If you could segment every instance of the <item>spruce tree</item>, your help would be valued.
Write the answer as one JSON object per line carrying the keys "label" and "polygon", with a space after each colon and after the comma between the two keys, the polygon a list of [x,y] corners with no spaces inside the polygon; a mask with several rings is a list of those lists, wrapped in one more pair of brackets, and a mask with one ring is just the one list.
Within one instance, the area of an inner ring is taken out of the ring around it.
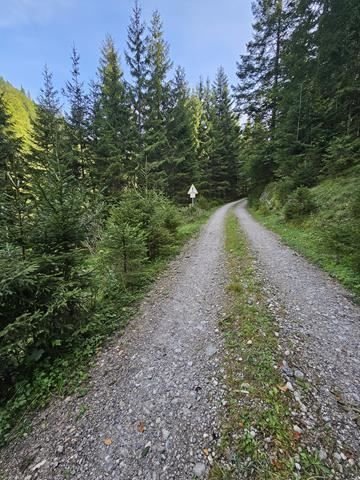
{"label": "spruce tree", "polygon": [[164,39],[162,22],[159,12],[155,11],[152,17],[147,44],[147,55],[146,60],[149,73],[148,79],[146,83],[146,117],[144,123],[144,151],[145,155],[143,172],[144,182],[147,187],[165,188],[166,184],[166,180],[163,168],[169,149],[166,126],[169,103],[170,86],[167,77],[172,64],[169,57],[169,45]]}
{"label": "spruce tree", "polygon": [[[59,104],[51,80],[51,75],[46,71],[42,93],[38,101],[38,116],[33,127],[33,135],[36,142],[36,148],[33,153],[35,161],[42,159],[41,167],[33,169],[31,177],[33,211],[32,216],[32,225],[30,238],[33,258],[37,262],[38,282],[38,295],[33,318],[37,325],[35,332],[38,336],[37,343],[46,351],[52,351],[52,341],[63,337],[75,329],[81,319],[80,293],[87,280],[87,276],[79,270],[83,260],[84,251],[82,244],[85,237],[84,215],[86,214],[86,204],[82,185],[74,175],[71,153],[68,148],[66,129],[63,122],[59,120]],[[49,124],[43,123],[45,118]]]}
{"label": "spruce tree", "polygon": [[72,63],[71,80],[66,82],[63,92],[68,102],[68,110],[66,114],[66,127],[71,158],[71,168],[76,178],[84,178],[88,173],[90,167],[89,148],[89,112],[88,97],[84,91],[84,85],[80,78],[80,57],[74,46],[73,48],[71,58]]}
{"label": "spruce tree", "polygon": [[43,85],[40,91],[40,95],[36,107],[36,117],[32,124],[33,132],[31,155],[31,162],[34,168],[46,169],[49,157],[53,154],[57,147],[59,141],[59,137],[63,134],[64,127],[63,123],[63,119],[61,115],[61,106],[58,93],[53,84],[53,79],[52,74],[48,69],[46,65],[43,74]]}
{"label": "spruce tree", "polygon": [[171,96],[171,105],[168,116],[167,135],[170,148],[168,157],[164,166],[167,174],[167,191],[170,197],[179,202],[183,202],[187,201],[187,191],[191,184],[196,181],[197,162],[194,139],[194,132],[193,115],[190,106],[190,101],[189,88],[186,81],[185,72],[183,68],[178,67],[175,73],[175,77],[172,83]]}
{"label": "spruce tree", "polygon": [[245,114],[252,119],[259,119],[266,122],[272,132],[276,127],[278,108],[278,90],[281,77],[280,61],[285,39],[287,24],[287,19],[282,0],[257,0],[253,4],[254,26],[253,38],[247,45],[247,53],[243,55],[237,65],[237,75],[239,82],[235,89],[235,94],[238,110],[241,114]]}
{"label": "spruce tree", "polygon": [[146,106],[145,101],[146,85],[148,72],[148,68],[146,58],[146,26],[142,19],[142,10],[137,0],[136,0],[132,15],[128,29],[127,48],[125,56],[129,68],[132,81],[130,88],[131,98],[136,120],[137,134],[137,142],[138,156],[142,148],[142,139]]}
{"label": "spruce tree", "polygon": [[129,183],[135,169],[133,152],[134,148],[133,137],[133,119],[131,111],[129,93],[126,87],[117,52],[112,38],[108,37],[105,42],[101,53],[100,66],[98,72],[98,89],[93,106],[93,120],[94,124],[92,128],[96,136],[93,145],[95,158],[96,176],[100,187],[109,195],[118,193]]}
{"label": "spruce tree", "polygon": [[213,142],[213,125],[212,120],[213,116],[212,95],[210,80],[208,78],[205,83],[201,79],[197,88],[195,99],[195,109],[194,111],[196,119],[196,147],[197,169],[198,169],[197,178],[198,189],[200,194],[207,198],[211,198],[212,194],[211,187],[210,160],[212,156]]}
{"label": "spruce tree", "polygon": [[213,148],[210,161],[210,184],[214,197],[224,200],[229,200],[237,198],[239,187],[239,128],[237,119],[232,109],[232,102],[228,79],[222,67],[220,67],[217,73],[213,88]]}
{"label": "spruce tree", "polygon": [[8,180],[7,177],[7,173],[9,170],[9,159],[13,158],[18,146],[13,134],[11,130],[11,121],[10,116],[7,110],[4,94],[0,91],[0,186],[3,191]]}
{"label": "spruce tree", "polygon": [[13,245],[21,258],[25,259],[26,254],[28,227],[29,206],[27,202],[28,196],[28,188],[26,180],[26,167],[24,157],[22,150],[23,145],[21,139],[17,138],[14,132],[11,118],[7,110],[6,102],[2,93],[0,93],[0,192],[1,196],[0,203],[0,246]]}
{"label": "spruce tree", "polygon": [[[279,112],[279,94],[282,78],[281,57],[288,31],[288,11],[284,7],[284,0],[257,0],[253,4],[253,13],[255,21],[253,27],[253,39],[247,44],[247,53],[243,55],[237,65],[237,71],[238,83],[235,88],[235,94],[237,109],[240,116],[244,116],[255,122],[261,121],[269,131],[269,139],[275,141]],[[268,142],[268,157],[272,162],[267,162],[264,183],[272,178],[274,171],[274,142]]]}

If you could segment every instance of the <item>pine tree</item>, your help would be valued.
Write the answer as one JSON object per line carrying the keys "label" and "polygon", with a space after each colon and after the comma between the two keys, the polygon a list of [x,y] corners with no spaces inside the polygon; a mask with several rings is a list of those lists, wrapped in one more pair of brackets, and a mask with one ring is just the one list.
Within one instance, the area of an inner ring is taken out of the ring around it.
{"label": "pine tree", "polygon": [[[315,145],[314,140],[320,125],[317,118],[316,107],[318,100],[316,81],[317,71],[317,49],[315,35],[319,18],[317,9],[313,8],[313,3],[306,0],[301,2],[289,12],[289,25],[292,32],[286,43],[286,47],[281,54],[283,79],[280,91],[279,113],[276,143],[275,166],[277,177],[287,178],[291,176],[294,186],[303,185],[309,185],[315,182],[320,166],[315,167],[314,162],[320,164],[321,156]],[[313,160],[309,163],[311,156]]]}
{"label": "pine tree", "polygon": [[164,188],[166,184],[166,179],[163,170],[163,165],[169,151],[166,126],[169,101],[170,86],[167,80],[167,76],[172,64],[169,58],[169,48],[168,44],[164,39],[162,22],[159,12],[155,11],[152,17],[147,45],[147,64],[149,75],[146,86],[146,117],[144,123],[145,136],[144,134],[145,156],[144,174],[146,187],[151,187]]}
{"label": "pine tree", "polygon": [[242,130],[240,140],[240,146],[241,158],[242,160],[240,173],[241,185],[241,193],[246,194],[249,192],[252,197],[261,195],[264,188],[264,178],[267,178],[267,166],[268,158],[267,143],[268,131],[260,121],[253,122],[248,122]]}
{"label": "pine tree", "polygon": [[[72,160],[68,147],[66,131],[63,123],[58,119],[59,111],[57,98],[52,87],[51,76],[47,73],[44,77],[44,86],[38,102],[39,115],[33,127],[33,134],[37,144],[33,154],[35,159],[42,159],[41,168],[33,169],[31,177],[32,195],[32,225],[30,238],[33,259],[36,260],[38,277],[37,282],[38,293],[33,313],[34,331],[38,337],[37,342],[46,351],[52,351],[52,340],[61,338],[75,329],[81,319],[81,289],[87,283],[87,276],[79,268],[83,260],[84,251],[82,244],[85,237],[85,226],[83,220],[86,213],[86,205],[83,187],[74,175]],[[48,119],[48,124],[44,126],[44,119]]]}
{"label": "pine tree", "polygon": [[[257,0],[253,5],[253,13],[255,20],[253,27],[254,31],[252,40],[247,44],[247,54],[243,55],[237,65],[237,75],[239,82],[235,89],[235,95],[238,113],[256,122],[261,121],[269,131],[269,138],[275,142],[279,111],[279,93],[282,78],[281,57],[288,31],[288,12],[284,5],[283,0]],[[274,144],[269,141],[267,158],[271,160],[267,162],[264,172],[265,176],[263,182],[265,183],[272,178],[274,171]]]}
{"label": "pine tree", "polygon": [[359,50],[360,34],[359,30],[360,14],[360,7],[359,2],[352,0],[329,0],[321,2],[322,10],[316,34],[316,39],[318,46],[318,70],[317,74],[318,86],[321,98],[321,114],[327,147],[325,163],[325,172],[332,174],[341,171],[353,165],[360,156],[360,102],[359,98],[360,86],[359,73],[360,69]]}
{"label": "pine tree", "polygon": [[7,173],[9,170],[9,159],[13,158],[15,153],[17,149],[17,143],[15,138],[11,131],[11,121],[10,116],[7,111],[6,104],[4,97],[4,94],[0,92],[0,186],[3,191],[7,182]]}
{"label": "pine tree", "polygon": [[212,157],[213,143],[213,128],[212,119],[213,115],[212,102],[212,91],[210,81],[208,78],[205,83],[201,79],[197,88],[195,106],[194,112],[196,120],[195,122],[196,126],[196,153],[198,173],[197,174],[197,181],[199,193],[207,198],[211,198],[212,194],[211,188],[210,159]]}
{"label": "pine tree", "polygon": [[99,185],[108,194],[115,194],[121,191],[130,180],[135,169],[133,152],[134,148],[133,139],[133,119],[130,106],[129,95],[125,83],[119,61],[119,57],[112,38],[108,36],[103,47],[98,74],[99,80],[98,90],[93,107],[94,116],[93,120],[94,124],[92,128],[96,136],[93,143],[94,147],[96,174]]}
{"label": "pine tree", "polygon": [[34,168],[46,169],[49,157],[53,154],[57,147],[59,141],[59,137],[63,135],[64,126],[61,114],[61,107],[58,93],[53,84],[53,78],[46,65],[43,74],[43,85],[40,91],[40,94],[36,108],[36,117],[32,124],[33,132],[33,145],[31,151],[31,162]]}
{"label": "pine tree", "polygon": [[257,0],[253,5],[253,13],[255,20],[253,38],[247,45],[247,54],[243,55],[237,65],[237,75],[240,83],[235,87],[235,95],[239,112],[246,115],[252,119],[257,119],[266,122],[272,132],[276,127],[278,108],[278,89],[281,76],[280,61],[287,30],[287,14],[284,9],[282,0]]}
{"label": "pine tree", "polygon": [[146,26],[142,19],[142,10],[137,0],[136,0],[132,15],[128,29],[127,50],[125,56],[133,81],[130,88],[132,103],[136,119],[138,156],[142,148],[142,140],[146,105],[145,104],[146,85],[148,72],[148,68],[146,60],[146,37],[145,39]]}
{"label": "pine tree", "polygon": [[63,92],[69,103],[69,110],[66,114],[66,123],[68,140],[71,158],[71,167],[74,174],[77,178],[84,178],[88,172],[90,167],[89,142],[89,100],[84,91],[84,85],[80,78],[80,57],[74,46],[72,53],[71,59],[72,63],[72,77],[70,81],[67,81]]}
{"label": "pine tree", "polygon": [[167,174],[167,191],[170,197],[179,202],[183,202],[187,199],[186,194],[189,187],[196,179],[197,162],[194,139],[194,132],[193,115],[190,106],[190,100],[189,89],[186,80],[184,68],[177,67],[171,91],[171,106],[168,117],[167,134],[168,142],[171,147],[168,157],[164,166]]}
{"label": "pine tree", "polygon": [[213,149],[210,161],[210,172],[211,178],[210,182],[214,197],[224,200],[229,200],[237,198],[239,187],[239,129],[236,117],[232,109],[232,101],[229,86],[228,79],[222,67],[220,67],[217,73],[213,89]]}

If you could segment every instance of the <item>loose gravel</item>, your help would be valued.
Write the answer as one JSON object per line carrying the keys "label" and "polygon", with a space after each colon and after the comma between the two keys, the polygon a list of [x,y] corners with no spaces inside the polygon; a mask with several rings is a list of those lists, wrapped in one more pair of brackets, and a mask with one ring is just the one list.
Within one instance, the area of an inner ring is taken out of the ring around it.
{"label": "loose gravel", "polygon": [[203,230],[198,240],[194,241],[159,280],[140,307],[140,312],[133,320],[122,337],[117,338],[101,353],[92,372],[88,393],[82,399],[75,396],[56,401],[33,419],[33,428],[27,437],[14,441],[0,453],[0,478],[8,480],[59,480],[65,479],[98,480],[102,479],[181,480],[206,477],[213,459],[219,435],[218,417],[224,392],[220,379],[224,372],[221,365],[222,343],[217,325],[225,307],[225,287],[226,277],[223,247],[223,221],[229,205],[217,211]]}
{"label": "loose gravel", "polygon": [[357,473],[347,473],[349,467],[353,467],[359,461],[360,449],[360,308],[353,302],[349,293],[326,274],[280,242],[278,236],[270,232],[256,222],[246,209],[246,202],[242,201],[236,206],[235,210],[241,225],[255,254],[258,274],[265,282],[265,293],[268,299],[268,305],[279,323],[279,346],[283,359],[281,367],[285,377],[292,386],[295,399],[302,408],[301,426],[312,438],[313,445],[318,454],[319,458],[335,466],[335,478],[348,479],[353,478],[360,479]]}

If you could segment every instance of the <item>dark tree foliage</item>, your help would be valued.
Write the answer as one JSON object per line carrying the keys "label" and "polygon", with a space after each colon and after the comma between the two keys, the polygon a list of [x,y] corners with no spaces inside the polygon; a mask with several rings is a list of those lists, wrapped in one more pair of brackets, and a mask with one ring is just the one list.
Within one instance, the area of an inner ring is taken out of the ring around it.
{"label": "dark tree foliage", "polygon": [[130,86],[130,90],[132,105],[136,120],[137,134],[137,145],[138,149],[137,153],[140,158],[141,150],[143,145],[144,123],[146,108],[146,103],[145,99],[148,74],[148,70],[146,48],[146,26],[142,19],[142,10],[136,0],[133,10],[128,29],[127,50],[125,56],[130,72],[132,79]]}
{"label": "dark tree foliage", "polygon": [[144,170],[144,183],[146,188],[153,187],[162,189],[166,188],[166,176],[164,170],[164,165],[169,149],[169,145],[167,135],[167,118],[169,106],[170,94],[170,84],[167,78],[169,72],[172,65],[169,55],[169,46],[164,37],[162,21],[159,12],[155,11],[152,17],[147,41],[146,60],[149,74],[146,84],[146,115],[144,121],[144,153],[145,157]]}
{"label": "dark tree foliage", "polygon": [[53,84],[53,78],[46,65],[43,74],[43,84],[36,108],[36,118],[33,123],[33,144],[31,154],[31,160],[34,168],[42,169],[46,169],[48,164],[48,159],[53,153],[59,141],[59,136],[63,134],[64,121],[61,115],[61,106],[58,93]]}
{"label": "dark tree foliage", "polygon": [[69,104],[68,111],[65,116],[66,122],[66,132],[68,137],[69,151],[71,167],[75,177],[83,179],[88,175],[91,167],[90,163],[89,142],[89,100],[84,90],[84,85],[80,78],[80,57],[74,46],[71,57],[72,64],[71,80],[66,82],[63,93]]}
{"label": "dark tree foliage", "polygon": [[193,134],[193,123],[192,112],[189,105],[190,100],[189,89],[186,80],[184,69],[177,67],[171,91],[171,105],[169,110],[167,126],[167,134],[169,145],[169,154],[164,167],[167,177],[167,192],[170,197],[181,203],[187,202],[186,194],[188,187],[195,181],[196,175],[196,156]]}
{"label": "dark tree foliage", "polygon": [[7,111],[6,103],[2,94],[0,94],[0,196],[0,238],[1,246],[12,245],[17,249],[17,255],[25,259],[27,243],[27,223],[29,210],[27,205],[28,193],[26,181],[26,169],[24,163],[24,156],[22,150],[22,141],[15,135],[10,116]]}
{"label": "dark tree foliage", "polygon": [[93,131],[95,136],[94,147],[96,178],[99,186],[108,194],[119,193],[129,181],[134,170],[133,139],[133,117],[130,104],[130,98],[119,62],[119,57],[112,38],[108,36],[102,49],[98,77],[98,89],[96,95],[94,109],[95,118]]}
{"label": "dark tree foliage", "polygon": [[228,200],[235,199],[238,192],[239,170],[239,129],[237,119],[232,109],[232,100],[229,86],[228,79],[223,68],[219,68],[213,88],[213,110],[212,114],[214,147],[210,158],[211,184],[211,188],[215,197],[224,200]]}
{"label": "dark tree foliage", "polygon": [[199,189],[205,197],[210,198],[214,195],[213,194],[211,183],[211,165],[210,161],[214,145],[212,116],[213,94],[211,87],[210,79],[207,79],[205,83],[201,79],[197,88],[195,99],[196,103],[195,111],[196,127],[195,137],[196,145],[197,175],[196,179],[199,185]]}
{"label": "dark tree foliage", "polygon": [[[238,109],[249,122],[243,141],[247,146],[247,158],[243,157],[250,184],[259,191],[273,179],[284,179],[292,189],[303,186],[313,186],[325,176],[338,174],[358,163],[360,154],[359,99],[360,86],[358,45],[360,40],[360,3],[354,0],[306,0],[292,1],[258,0],[254,5],[255,22],[253,39],[248,45],[247,54],[242,56],[237,71],[239,82],[235,89]],[[261,149],[250,137],[258,135],[260,126],[264,133]],[[263,159],[263,166],[257,152],[260,148]]]}

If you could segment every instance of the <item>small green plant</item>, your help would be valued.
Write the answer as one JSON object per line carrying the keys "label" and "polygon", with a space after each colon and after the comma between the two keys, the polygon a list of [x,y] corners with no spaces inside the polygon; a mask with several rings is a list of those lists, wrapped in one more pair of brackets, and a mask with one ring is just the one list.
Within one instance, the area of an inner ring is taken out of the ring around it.
{"label": "small green plant", "polygon": [[288,199],[284,206],[283,210],[284,216],[286,220],[292,220],[300,218],[310,214],[316,210],[316,204],[314,198],[310,189],[306,187],[299,187],[292,193],[288,197]]}

